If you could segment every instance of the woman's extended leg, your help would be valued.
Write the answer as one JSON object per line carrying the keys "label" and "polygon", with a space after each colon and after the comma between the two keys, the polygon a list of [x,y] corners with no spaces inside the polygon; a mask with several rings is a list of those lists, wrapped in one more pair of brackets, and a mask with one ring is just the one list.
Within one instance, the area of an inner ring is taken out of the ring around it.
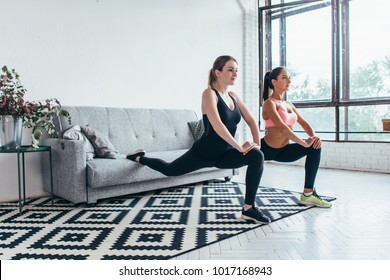
{"label": "woman's extended leg", "polygon": [[197,158],[192,155],[190,150],[175,160],[169,163],[161,159],[157,158],[152,158],[144,156],[139,158],[139,163],[140,163],[160,172],[167,176],[177,176],[185,174],[202,168],[207,167],[213,166],[213,163],[208,162]]}
{"label": "woman's extended leg", "polygon": [[258,208],[254,207],[256,194],[263,170],[263,163],[264,161],[263,154],[259,149],[255,148],[245,155],[246,156],[234,149],[228,150],[223,157],[216,162],[210,162],[204,161],[192,155],[190,150],[182,156],[170,163],[157,158],[151,158],[142,156],[138,159],[140,163],[160,172],[167,176],[176,176],[185,174],[201,168],[214,166],[223,169],[238,168],[247,165],[246,183],[245,204],[251,207],[246,211],[242,210],[243,217],[254,220],[258,223],[269,223],[270,219],[261,213]]}

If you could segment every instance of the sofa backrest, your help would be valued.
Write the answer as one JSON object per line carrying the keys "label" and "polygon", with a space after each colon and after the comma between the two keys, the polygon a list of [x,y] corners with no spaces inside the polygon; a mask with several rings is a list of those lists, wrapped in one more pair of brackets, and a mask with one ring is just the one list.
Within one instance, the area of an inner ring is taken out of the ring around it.
{"label": "sofa backrest", "polygon": [[60,135],[67,129],[75,125],[85,126],[88,125],[92,128],[99,131],[109,139],[119,153],[123,154],[140,148],[144,148],[148,151],[164,151],[190,148],[194,141],[194,138],[189,128],[188,122],[199,120],[196,114],[193,110],[183,109],[160,109],[126,108],[96,107],[88,106],[63,106],[61,107],[70,113],[72,121],[71,125],[68,124],[66,118],[60,117],[56,126]]}

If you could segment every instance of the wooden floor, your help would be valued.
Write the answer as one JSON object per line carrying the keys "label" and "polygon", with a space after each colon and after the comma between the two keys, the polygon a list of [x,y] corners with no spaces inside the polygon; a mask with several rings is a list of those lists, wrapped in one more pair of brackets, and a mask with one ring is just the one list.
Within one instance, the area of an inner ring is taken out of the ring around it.
{"label": "wooden floor", "polygon": [[[320,169],[317,177],[316,188],[319,194],[331,196],[337,198],[330,209],[313,208],[298,214],[277,221],[223,241],[177,257],[176,260],[243,260],[254,259],[269,260],[390,260],[390,174],[386,174],[328,169]],[[261,185],[295,191],[302,191],[304,171],[302,167],[266,163]],[[241,170],[241,174],[233,179],[238,182],[244,182],[245,170]]]}

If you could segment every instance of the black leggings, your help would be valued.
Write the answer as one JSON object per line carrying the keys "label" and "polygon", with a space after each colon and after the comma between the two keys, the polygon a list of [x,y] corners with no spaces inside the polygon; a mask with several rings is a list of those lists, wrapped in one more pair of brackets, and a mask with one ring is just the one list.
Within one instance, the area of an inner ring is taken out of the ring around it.
{"label": "black leggings", "polygon": [[239,168],[247,165],[248,167],[246,173],[246,183],[245,204],[254,205],[256,195],[257,191],[263,171],[264,155],[259,149],[255,148],[245,155],[233,148],[226,151],[222,157],[215,162],[205,161],[198,158],[193,155],[190,150],[180,157],[169,163],[157,158],[150,158],[144,156],[140,158],[140,163],[160,172],[167,176],[178,176],[206,167],[216,167],[222,169],[228,169]]}
{"label": "black leggings", "polygon": [[311,145],[308,149],[296,143],[288,144],[281,148],[273,148],[268,145],[262,138],[261,141],[261,149],[264,155],[265,160],[272,160],[282,162],[292,162],[306,156],[305,169],[305,183],[304,188],[313,189],[317,173],[319,167],[321,155],[321,149],[314,149]]}

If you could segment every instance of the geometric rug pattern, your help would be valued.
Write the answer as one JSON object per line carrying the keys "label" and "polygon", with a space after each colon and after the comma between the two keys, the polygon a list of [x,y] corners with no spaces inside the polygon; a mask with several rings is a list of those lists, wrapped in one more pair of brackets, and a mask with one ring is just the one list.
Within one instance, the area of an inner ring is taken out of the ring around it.
{"label": "geometric rug pattern", "polygon": [[[216,182],[212,183],[177,187],[133,195],[102,200],[92,206],[76,205],[56,197],[53,206],[49,197],[28,200],[22,214],[18,212],[18,203],[0,203],[0,259],[5,260],[31,259],[80,260],[127,260],[136,259],[143,260],[168,259],[252,229],[261,225],[239,219],[244,200],[245,186],[234,182]],[[256,203],[273,221],[298,213],[310,208],[299,204],[299,193],[273,188],[259,187]],[[329,201],[334,198],[322,197]]]}

